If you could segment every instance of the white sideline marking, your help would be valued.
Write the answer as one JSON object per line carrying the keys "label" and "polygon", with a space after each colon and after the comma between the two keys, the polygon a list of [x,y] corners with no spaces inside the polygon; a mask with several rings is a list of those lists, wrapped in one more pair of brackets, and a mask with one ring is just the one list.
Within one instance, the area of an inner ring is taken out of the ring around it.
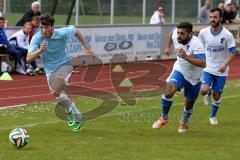
{"label": "white sideline marking", "polygon": [[27,105],[25,104],[18,104],[20,105],[16,105],[10,106],[0,107],[0,110],[11,108],[20,107]]}
{"label": "white sideline marking", "polygon": [[13,99],[17,99],[24,98],[35,97],[44,96],[48,96],[52,94],[49,93],[45,93],[47,94],[39,94],[35,95],[23,96],[15,97],[15,96],[3,98],[0,98],[0,100],[4,100]]}

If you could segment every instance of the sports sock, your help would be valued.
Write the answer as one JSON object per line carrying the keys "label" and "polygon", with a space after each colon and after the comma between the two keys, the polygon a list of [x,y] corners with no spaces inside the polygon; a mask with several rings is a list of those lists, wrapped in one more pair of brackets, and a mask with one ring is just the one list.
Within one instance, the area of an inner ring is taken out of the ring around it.
{"label": "sports sock", "polygon": [[188,123],[189,119],[191,116],[193,112],[193,108],[189,110],[185,109],[187,108],[185,106],[184,109],[183,115],[181,121],[181,122],[186,123]]}
{"label": "sports sock", "polygon": [[82,114],[78,109],[75,104],[75,103],[72,102],[71,106],[70,107],[75,115],[76,122],[80,122],[82,119]]}
{"label": "sports sock", "polygon": [[82,117],[82,114],[81,113],[76,106],[74,102],[72,102],[72,101],[65,93],[61,93],[59,97],[56,98],[63,108],[65,109],[66,113],[70,114],[73,113],[75,117],[76,122],[77,122],[81,121]]}
{"label": "sports sock", "polygon": [[168,114],[171,106],[173,102],[173,98],[169,98],[171,99],[165,97],[163,94],[162,99],[162,118],[166,120],[168,119]]}
{"label": "sports sock", "polygon": [[216,114],[219,108],[220,104],[220,99],[217,101],[216,102],[213,98],[212,103],[211,113],[210,117],[213,118],[211,117],[216,117]]}
{"label": "sports sock", "polygon": [[209,96],[211,96],[212,90],[211,88],[210,88],[207,94]]}
{"label": "sports sock", "polygon": [[65,109],[66,113],[70,114],[72,112],[72,108],[70,107],[72,102],[67,96],[66,94],[62,93],[61,93],[59,97],[56,97],[56,99],[63,108]]}

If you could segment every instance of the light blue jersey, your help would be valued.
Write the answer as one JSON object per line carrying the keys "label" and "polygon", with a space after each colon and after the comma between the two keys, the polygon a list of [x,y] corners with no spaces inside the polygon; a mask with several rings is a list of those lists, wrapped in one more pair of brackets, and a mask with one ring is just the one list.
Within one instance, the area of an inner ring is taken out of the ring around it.
{"label": "light blue jersey", "polygon": [[44,65],[45,72],[48,74],[53,72],[57,69],[64,64],[69,65],[71,65],[71,58],[67,52],[67,39],[74,35],[76,33],[77,29],[73,26],[68,26],[70,27],[64,27],[59,29],[55,29],[51,38],[44,38],[41,33],[42,32],[37,32],[33,37],[28,50],[28,54],[37,50],[43,42],[46,42],[47,46],[46,45],[46,50],[42,53],[41,57]]}

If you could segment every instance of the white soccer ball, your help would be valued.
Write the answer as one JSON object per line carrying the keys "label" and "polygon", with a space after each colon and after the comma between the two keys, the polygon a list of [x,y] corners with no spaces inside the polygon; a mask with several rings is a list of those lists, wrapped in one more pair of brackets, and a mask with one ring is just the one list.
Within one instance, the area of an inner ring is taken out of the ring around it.
{"label": "white soccer ball", "polygon": [[17,148],[21,148],[27,145],[29,141],[29,135],[27,131],[25,129],[21,128],[15,128],[15,129],[11,131],[9,135],[9,139],[12,145]]}

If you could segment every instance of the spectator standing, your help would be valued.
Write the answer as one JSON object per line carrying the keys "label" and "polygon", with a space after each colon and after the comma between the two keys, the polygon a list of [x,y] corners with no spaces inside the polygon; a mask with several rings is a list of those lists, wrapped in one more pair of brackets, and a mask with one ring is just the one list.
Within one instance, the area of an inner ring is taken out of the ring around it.
{"label": "spectator standing", "polygon": [[39,16],[34,16],[32,19],[31,23],[32,25],[32,29],[30,33],[29,34],[29,43],[30,43],[32,38],[34,34],[40,30],[39,27],[39,22],[40,24],[39,20]]}
{"label": "spectator standing", "polygon": [[200,10],[198,18],[199,22],[199,23],[208,24],[209,19],[209,15],[211,7],[212,3],[211,5],[212,1],[210,0],[205,0],[205,4]]}
{"label": "spectator standing", "polygon": [[25,12],[25,13],[21,19],[17,22],[16,26],[23,26],[25,22],[31,21],[34,16],[39,16],[41,15],[40,8],[40,2],[38,1],[36,1],[32,3],[31,7],[32,8]]}
{"label": "spectator standing", "polygon": [[150,24],[164,24],[165,23],[164,14],[164,7],[161,5],[159,5],[154,12],[150,20]]}

